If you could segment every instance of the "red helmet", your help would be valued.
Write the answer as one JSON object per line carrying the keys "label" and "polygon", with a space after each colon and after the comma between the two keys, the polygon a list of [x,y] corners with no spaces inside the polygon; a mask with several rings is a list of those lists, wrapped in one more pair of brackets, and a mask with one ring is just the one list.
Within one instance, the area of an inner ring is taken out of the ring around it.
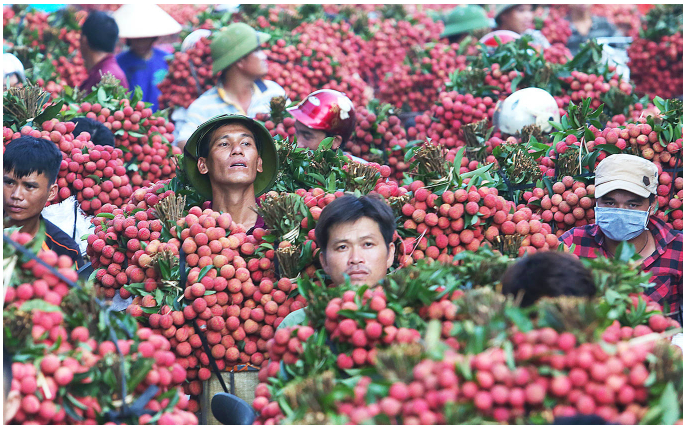
{"label": "red helmet", "polygon": [[311,129],[323,131],[329,134],[342,136],[342,143],[346,142],[354,131],[356,121],[354,105],[351,101],[344,93],[329,89],[322,89],[312,93],[298,105],[287,110],[295,119]]}
{"label": "red helmet", "polygon": [[489,47],[495,48],[499,45],[495,38],[499,40],[503,44],[519,39],[521,37],[519,34],[509,30],[497,30],[489,33],[484,36],[480,39],[480,43],[482,43]]}

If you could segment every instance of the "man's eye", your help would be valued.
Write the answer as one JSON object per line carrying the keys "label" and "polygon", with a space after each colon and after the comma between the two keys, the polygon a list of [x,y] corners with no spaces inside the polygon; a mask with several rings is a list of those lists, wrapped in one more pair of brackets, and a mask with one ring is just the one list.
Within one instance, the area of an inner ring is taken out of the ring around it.
{"label": "man's eye", "polygon": [[335,249],[339,250],[343,250],[346,249],[346,245],[340,245]]}
{"label": "man's eye", "polygon": [[374,245],[374,243],[370,242],[365,242],[364,246],[369,247],[375,246]]}
{"label": "man's eye", "polygon": [[246,146],[250,146],[251,144],[251,142],[247,142],[249,141],[241,143]]}

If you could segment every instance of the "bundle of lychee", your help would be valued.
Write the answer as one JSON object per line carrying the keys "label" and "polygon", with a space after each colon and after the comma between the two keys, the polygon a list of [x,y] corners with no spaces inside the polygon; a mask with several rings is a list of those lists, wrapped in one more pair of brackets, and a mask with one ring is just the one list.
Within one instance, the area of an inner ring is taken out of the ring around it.
{"label": "bundle of lychee", "polygon": [[390,72],[395,64],[401,64],[414,46],[424,46],[426,43],[439,40],[439,35],[442,31],[443,24],[439,21],[434,21],[422,12],[418,12],[415,18],[408,20],[399,20],[391,18],[382,20],[378,19],[370,19],[367,26],[370,38],[363,46],[359,55],[360,69],[366,82],[374,86],[383,79],[386,74]]}
{"label": "bundle of lychee", "polygon": [[629,66],[631,73],[631,79],[636,85],[636,91],[641,94],[647,94],[651,97],[658,96],[665,98],[676,97],[682,93],[683,77],[683,9],[675,5],[657,5],[645,16],[638,37],[634,39],[628,49]]}
{"label": "bundle of lychee", "polygon": [[90,140],[88,133],[83,133],[75,138],[72,133],[76,125],[71,122],[61,122],[54,118],[42,123],[40,131],[28,126],[23,126],[20,132],[14,132],[8,127],[4,128],[4,145],[23,135],[27,135],[52,141],[56,144],[61,151],[63,158],[58,175],[57,183],[59,187],[57,198],[48,204],[61,202],[70,196],[74,195],[85,213],[92,215],[99,213],[103,204],[112,203],[119,206],[130,197],[132,190],[124,165],[122,150],[107,146],[94,145]]}
{"label": "bundle of lychee", "polygon": [[204,92],[213,87],[219,74],[212,74],[212,60],[210,54],[210,39],[204,37],[197,41],[195,45],[186,52],[177,51],[169,62],[168,67],[168,74],[158,86],[161,92],[159,99],[159,105],[161,109],[170,107],[174,108],[181,107],[186,108]]}
{"label": "bundle of lychee", "polygon": [[542,34],[550,43],[553,46],[557,45],[565,47],[572,33],[569,22],[566,18],[568,12],[566,5],[549,5],[546,11],[543,9],[536,11],[536,29],[540,30]]}
{"label": "bundle of lychee", "polygon": [[[12,274],[4,304],[5,347],[17,357],[26,357],[12,365],[12,389],[21,392],[21,407],[11,422],[17,424],[102,424],[115,419],[107,413],[119,409],[122,404],[120,379],[126,377],[131,394],[124,400],[131,405],[133,398],[141,396],[151,385],[156,387],[145,407],[148,421],[159,411],[154,421],[182,424],[196,424],[197,420],[192,414],[181,412],[188,404],[179,387],[186,378],[186,373],[174,360],[167,341],[161,336],[152,335],[145,329],[139,330],[133,338],[120,337],[116,346],[110,338],[111,333],[124,334],[122,327],[137,328],[134,320],[125,316],[107,316],[86,290],[77,287],[73,288],[39,262],[44,262],[71,282],[76,282],[78,277],[68,256],[59,257],[52,251],[39,251],[36,260],[21,256],[6,241],[4,253],[10,263],[5,269]],[[25,233],[13,232],[10,238],[23,246],[32,247],[37,241]],[[147,419],[129,415],[121,417],[120,422],[135,424]],[[113,323],[114,331],[106,327]],[[125,374],[120,374],[120,369],[127,369]]]}
{"label": "bundle of lychee", "polygon": [[279,136],[279,138],[290,142],[294,142],[296,131],[295,124],[296,120],[286,111],[286,105],[287,99],[281,96],[279,97],[274,97],[270,102],[270,114],[258,113],[255,119],[262,122],[273,137]]}
{"label": "bundle of lychee", "polygon": [[423,141],[428,138],[433,142],[439,143],[448,148],[460,147],[465,145],[462,127],[468,124],[480,121],[487,117],[490,122],[494,109],[493,99],[489,97],[474,97],[470,94],[461,94],[456,91],[442,91],[430,110],[416,117],[415,126],[408,129],[409,138]]}
{"label": "bundle of lychee", "polygon": [[115,146],[124,152],[124,156],[134,189],[174,176],[175,170],[173,163],[174,155],[181,154],[181,150],[171,144],[173,139],[174,124],[162,116],[154,116],[152,110],[141,100],[142,92],[136,90],[129,93],[106,75],[97,87],[105,89],[106,97],[99,96],[100,91],[95,91],[86,97],[82,103],[71,107],[68,114],[81,115],[97,120],[113,131],[115,138]]}
{"label": "bundle of lychee", "polygon": [[531,191],[524,193],[523,198],[527,200],[530,208],[538,213],[543,223],[550,223],[554,222],[556,226],[555,237],[559,237],[569,229],[594,223],[595,218],[594,209],[595,204],[593,184],[587,185],[583,182],[574,180],[572,176],[564,176],[561,181],[552,184],[552,194],[546,189],[536,187]]}
{"label": "bundle of lychee", "polygon": [[379,97],[382,102],[391,104],[397,108],[402,108],[415,112],[421,112],[430,108],[437,97],[438,88],[442,88],[452,71],[466,69],[466,56],[458,53],[459,44],[448,45],[439,42],[420,47],[415,47],[409,51],[404,63],[394,65],[390,72],[379,82]]}
{"label": "bundle of lychee", "polygon": [[568,93],[570,100],[577,103],[589,98],[593,99],[591,105],[595,109],[602,104],[604,95],[609,92],[612,88],[616,88],[624,94],[631,95],[633,88],[631,84],[622,80],[616,72],[608,79],[601,75],[589,74],[573,70],[570,76],[563,78],[563,82],[568,86]]}
{"label": "bundle of lychee", "polygon": [[373,161],[387,165],[392,169],[390,176],[401,181],[404,172],[408,169],[408,164],[404,160],[404,156],[408,142],[406,132],[400,119],[392,109],[390,105],[383,105],[374,100],[367,107],[360,106],[356,107],[356,128],[346,145],[346,150],[355,156],[360,157],[368,161]]}

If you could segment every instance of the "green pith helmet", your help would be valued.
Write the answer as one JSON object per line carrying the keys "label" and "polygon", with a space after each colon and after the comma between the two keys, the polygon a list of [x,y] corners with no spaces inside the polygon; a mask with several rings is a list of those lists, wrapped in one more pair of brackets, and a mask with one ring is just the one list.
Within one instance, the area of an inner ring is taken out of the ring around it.
{"label": "green pith helmet", "polygon": [[510,9],[516,6],[518,6],[518,4],[497,4],[495,10],[495,14],[494,19],[497,20],[500,15]]}
{"label": "green pith helmet", "polygon": [[263,43],[270,39],[270,35],[257,31],[245,23],[233,23],[221,30],[215,36],[210,45],[213,64],[213,74],[223,70],[230,66],[259,47]]}
{"label": "green pith helmet", "polygon": [[197,165],[199,145],[207,133],[221,125],[226,125],[234,123],[239,123],[247,127],[253,134],[257,144],[259,143],[261,148],[260,153],[263,163],[263,172],[258,172],[254,184],[254,188],[256,196],[262,195],[270,189],[275,182],[279,166],[279,162],[273,138],[265,127],[257,121],[242,115],[234,115],[224,114],[212,118],[199,126],[185,144],[182,166],[193,188],[206,198],[212,198],[212,188],[208,176],[200,173]]}
{"label": "green pith helmet", "polygon": [[483,28],[494,28],[494,23],[491,19],[487,17],[485,10],[481,6],[475,5],[460,5],[452,10],[445,19],[445,28],[443,32],[440,36],[441,38],[448,37],[464,33]]}

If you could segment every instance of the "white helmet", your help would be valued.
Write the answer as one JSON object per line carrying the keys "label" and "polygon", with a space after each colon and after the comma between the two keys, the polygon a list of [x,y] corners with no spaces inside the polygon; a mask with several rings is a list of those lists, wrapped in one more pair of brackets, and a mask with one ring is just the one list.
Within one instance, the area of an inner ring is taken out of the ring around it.
{"label": "white helmet", "polygon": [[211,35],[211,31],[206,29],[197,29],[189,34],[182,43],[181,47],[181,51],[185,52],[194,47],[197,42],[204,37],[207,38]]}
{"label": "white helmet", "polygon": [[15,55],[8,53],[3,53],[3,82],[7,76],[11,74],[16,73],[18,77],[21,82],[26,82],[25,70],[21,62]]}
{"label": "white helmet", "polygon": [[493,123],[501,132],[513,135],[517,133],[524,127],[530,125],[538,125],[543,132],[549,132],[552,128],[548,121],[553,121],[558,122],[560,119],[559,109],[556,100],[546,91],[539,88],[532,87],[519,90],[512,94],[503,101],[498,103],[495,110],[493,118]]}

